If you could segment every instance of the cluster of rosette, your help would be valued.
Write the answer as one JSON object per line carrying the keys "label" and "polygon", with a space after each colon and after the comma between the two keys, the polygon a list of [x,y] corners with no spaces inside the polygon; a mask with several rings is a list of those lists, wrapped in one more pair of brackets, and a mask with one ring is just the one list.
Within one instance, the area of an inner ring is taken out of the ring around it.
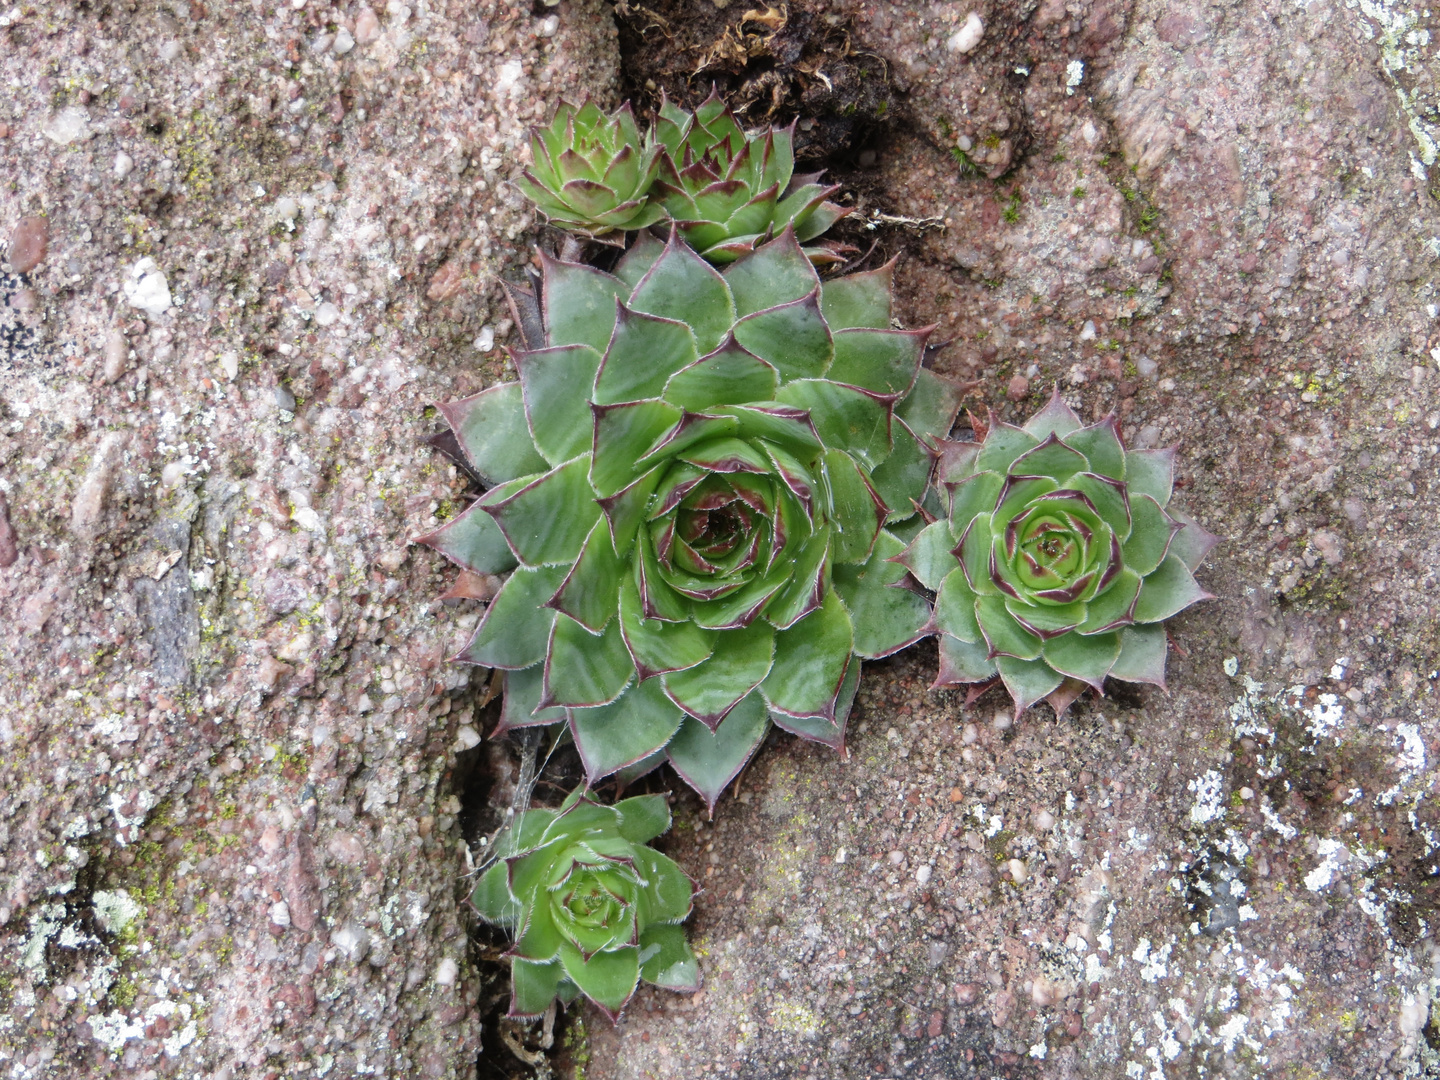
{"label": "cluster of rosette", "polygon": [[474,572],[507,576],[461,659],[506,671],[501,728],[566,722],[592,782],[613,773],[629,779],[668,761],[711,805],[775,725],[839,748],[862,660],[890,655],[930,632],[930,605],[898,557],[916,526],[941,441],[958,412],[959,390],[921,366],[928,332],[891,329],[891,267],[822,282],[788,226],[782,234],[717,271],[674,231],[665,245],[642,233],[610,273],[546,257],[534,308],[530,346],[513,354],[520,379],[442,408],[470,465],[491,486],[469,510],[423,540]]}
{"label": "cluster of rosette", "polygon": [[[563,102],[549,126],[533,130],[531,141],[532,165],[516,183],[554,225],[594,238],[608,238],[669,219],[685,241],[711,263],[729,263],[790,226],[803,244],[816,239],[848,212],[827,199],[838,188],[819,183],[819,174],[794,174],[793,126],[749,134],[714,92],[692,115],[665,100],[653,129],[641,136],[628,103],[608,116],[589,100],[578,107]],[[806,253],[818,266],[842,261],[845,248],[829,241],[807,246]]]}

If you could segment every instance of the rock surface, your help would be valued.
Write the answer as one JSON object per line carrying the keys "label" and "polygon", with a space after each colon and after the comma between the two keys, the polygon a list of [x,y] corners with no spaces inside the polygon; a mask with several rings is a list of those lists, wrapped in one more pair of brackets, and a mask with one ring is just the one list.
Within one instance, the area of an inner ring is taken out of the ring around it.
{"label": "rock surface", "polygon": [[[1224,539],[1199,576],[1220,599],[1175,620],[1169,694],[1144,689],[1011,720],[998,700],[931,691],[932,646],[866,668],[846,759],[777,736],[708,821],[684,794],[668,849],[703,886],[694,921],[707,988],[691,999],[642,990],[617,1027],[581,1008],[563,1022],[556,1068],[592,1077],[1405,1076],[1437,1070],[1429,1005],[1435,989],[1435,575],[1440,543],[1432,478],[1440,425],[1433,63],[1422,46],[1433,18],[1383,4],[1044,2],[797,6],[888,72],[888,127],[836,170],[886,253],[899,253],[902,321],[941,324],[937,370],[982,381],[970,404],[1023,418],[1055,383],[1088,416],[1116,410],[1133,445],[1183,444],[1178,500]],[[0,18],[0,66],[13,95],[0,119],[0,234],[13,239],[0,287],[0,923],[0,1066],[11,1076],[473,1076],[520,1075],[522,1057],[480,1027],[500,988],[462,905],[472,858],[459,821],[477,769],[503,805],[509,750],[477,739],[488,678],[446,662],[474,624],[491,582],[466,581],[408,541],[460,507],[466,480],[422,443],[438,426],[426,407],[501,380],[513,332],[496,281],[524,265],[539,230],[507,181],[524,165],[523,132],[563,94],[617,100],[621,70],[609,8],[590,0],[550,8],[443,0],[370,6],[309,4],[19,8]]]}

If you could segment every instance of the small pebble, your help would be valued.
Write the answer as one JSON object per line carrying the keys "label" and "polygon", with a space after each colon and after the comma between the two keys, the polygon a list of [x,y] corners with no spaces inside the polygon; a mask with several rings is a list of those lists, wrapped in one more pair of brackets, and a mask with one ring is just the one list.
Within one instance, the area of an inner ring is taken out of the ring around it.
{"label": "small pebble", "polygon": [[858,159],[860,167],[865,168],[869,168],[875,165],[877,158],[876,152],[872,149],[866,149],[861,152]]}
{"label": "small pebble", "polygon": [[1010,859],[1007,864],[1007,868],[1013,881],[1018,885],[1024,884],[1028,879],[1028,868],[1025,862],[1019,859]]}
{"label": "small pebble", "polygon": [[1034,817],[1034,822],[1035,826],[1039,831],[1046,832],[1054,828],[1056,821],[1054,815],[1047,810],[1041,809]]}
{"label": "small pebble", "polygon": [[457,731],[457,748],[462,751],[468,750],[478,745],[482,741],[479,732],[471,725],[462,725]]}
{"label": "small pebble", "polygon": [[538,29],[539,35],[546,38],[554,36],[558,29],[559,23],[559,18],[555,15],[550,15],[542,21]]}
{"label": "small pebble", "polygon": [[318,325],[325,327],[333,325],[340,318],[340,312],[336,304],[326,301],[317,306],[314,318]]}
{"label": "small pebble", "polygon": [[18,558],[19,550],[17,539],[8,517],[8,503],[3,492],[0,492],[0,568],[6,568],[14,564]]}
{"label": "small pebble", "polygon": [[49,229],[47,219],[37,216],[28,216],[20,219],[11,234],[7,257],[13,272],[28,273],[43,262],[48,250]]}
{"label": "small pebble", "polygon": [[495,332],[493,328],[486,326],[481,331],[474,343],[476,349],[482,352],[489,352],[494,346],[495,336]]}
{"label": "small pebble", "polygon": [[270,907],[269,912],[270,922],[277,926],[285,927],[291,925],[291,917],[288,904],[284,900],[273,903]]}
{"label": "small pebble", "polygon": [[124,293],[130,304],[154,315],[165,314],[172,306],[172,299],[167,280],[153,259],[147,257],[137,261],[131,269],[127,278],[122,284]]}
{"label": "small pebble", "polygon": [[905,856],[903,852],[899,850],[894,850],[888,853],[888,858],[891,864],[895,866],[899,866],[903,864],[905,860]]}
{"label": "small pebble", "polygon": [[916,868],[915,879],[918,885],[922,886],[926,885],[930,881],[932,874],[932,866],[928,864]]}
{"label": "small pebble", "polygon": [[962,134],[957,140],[957,147],[963,152],[968,153],[973,147],[973,140],[967,135]]}
{"label": "small pebble", "polygon": [[121,151],[116,154],[114,161],[113,168],[114,173],[117,178],[123,179],[129,175],[134,167],[134,159],[127,153]]}
{"label": "small pebble", "polygon": [[342,27],[336,34],[333,41],[332,48],[336,55],[342,56],[350,52],[354,48],[356,41],[350,32]]}
{"label": "small pebble", "polygon": [[1016,374],[1009,381],[1006,391],[1007,397],[1014,402],[1024,399],[1028,394],[1030,385],[1029,381],[1024,375]]}
{"label": "small pebble", "polygon": [[354,40],[361,45],[369,45],[379,38],[381,30],[378,17],[372,8],[366,7],[359,12],[355,21]]}
{"label": "small pebble", "polygon": [[291,222],[298,215],[299,209],[298,202],[287,195],[276,200],[274,207],[274,212],[277,219],[283,222]]}
{"label": "small pebble", "polygon": [[959,983],[954,988],[954,994],[957,1004],[964,1005],[973,1004],[979,997],[980,988],[974,983]]}
{"label": "small pebble", "polygon": [[1081,329],[1079,336],[1079,341],[1094,341],[1097,337],[1097,327],[1093,320],[1086,320]]}
{"label": "small pebble", "polygon": [[292,391],[282,384],[275,387],[274,398],[277,408],[283,411],[294,413],[296,405],[296,400]]}
{"label": "small pebble", "polygon": [[61,109],[42,129],[42,134],[58,146],[67,146],[74,142],[88,140],[91,136],[88,114],[84,108],[76,106]]}
{"label": "small pebble", "polygon": [[1044,976],[1037,976],[1031,983],[1031,997],[1034,1004],[1038,1007],[1044,1008],[1054,1004],[1059,997],[1058,989],[1052,980]]}
{"label": "small pebble", "polygon": [[459,969],[457,962],[453,958],[447,957],[438,963],[434,979],[436,984],[442,986],[453,986],[458,979]]}
{"label": "small pebble", "polygon": [[994,715],[992,719],[992,726],[998,731],[1004,731],[1013,726],[1014,720],[1013,714],[1007,710],[999,710]]}
{"label": "small pebble", "polygon": [[970,11],[961,27],[946,41],[946,46],[949,50],[963,54],[967,54],[975,49],[983,38],[984,32],[984,23],[978,14]]}

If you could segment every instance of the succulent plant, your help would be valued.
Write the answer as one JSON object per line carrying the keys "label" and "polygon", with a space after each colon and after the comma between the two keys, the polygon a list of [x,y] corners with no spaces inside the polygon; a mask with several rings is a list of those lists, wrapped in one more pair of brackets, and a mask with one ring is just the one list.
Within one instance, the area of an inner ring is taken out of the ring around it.
{"label": "succulent plant", "polygon": [[[748,135],[715,91],[692,115],[667,101],[663,102],[654,132],[662,147],[661,170],[652,195],[675,222],[685,240],[712,263],[729,263],[790,225],[802,243],[818,237],[849,211],[825,200],[839,188],[817,183],[819,174],[794,176],[793,128],[767,128],[763,134]],[[843,261],[839,248],[814,244],[806,253],[817,264]]]}
{"label": "succulent plant", "polygon": [[588,99],[580,108],[562,101],[549,127],[532,129],[532,165],[516,184],[555,225],[598,237],[619,230],[638,230],[663,219],[663,208],[646,200],[660,168],[660,149],[651,136],[641,137],[628,102],[608,117]]}
{"label": "succulent plant", "polygon": [[513,933],[511,1016],[535,1016],[545,1012],[556,997],[566,1004],[582,992],[613,1019],[630,999],[640,979],[672,990],[698,989],[699,970],[680,923],[691,913],[692,883],[676,863],[645,845],[670,827],[670,814],[664,796],[650,795],[627,799],[612,807],[596,804],[582,787],[571,793],[557,810],[533,809],[522,814],[496,843],[502,856],[482,875],[470,899],[483,918]]}
{"label": "succulent plant", "polygon": [[1217,539],[1170,504],[1175,448],[1125,450],[1113,415],[1086,427],[1056,391],[1047,406],[1021,428],[991,420],[981,442],[946,444],[937,477],[949,504],[948,520],[933,522],[917,535],[900,560],[936,595],[934,619],[941,638],[938,685],[987,684],[998,676],[1020,712],[1045,697],[1061,712],[1086,686],[1102,692],[1105,678],[1164,685],[1167,639],[1162,621],[1199,600],[1211,598],[1191,574]]}
{"label": "succulent plant", "polygon": [[442,408],[469,463],[492,487],[469,510],[422,540],[476,573],[510,574],[459,659],[507,671],[500,729],[566,721],[591,781],[619,770],[626,779],[669,761],[711,805],[759,745],[772,719],[783,728],[843,750],[845,721],[859,676],[859,659],[886,656],[929,632],[929,605],[894,558],[915,526],[936,456],[932,444],[947,433],[958,409],[959,389],[920,366],[927,333],[890,329],[891,266],[821,282],[789,228],[719,272],[673,234],[665,246],[643,232],[611,273],[543,257],[542,294],[518,320],[533,340],[513,356],[520,378]]}

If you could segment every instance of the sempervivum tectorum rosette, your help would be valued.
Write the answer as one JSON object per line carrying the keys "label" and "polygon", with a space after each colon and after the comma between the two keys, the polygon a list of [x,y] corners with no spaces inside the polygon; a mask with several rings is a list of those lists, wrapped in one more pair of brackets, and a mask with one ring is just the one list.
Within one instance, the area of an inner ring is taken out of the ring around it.
{"label": "sempervivum tectorum rosette", "polygon": [[[791,225],[802,244],[821,235],[848,212],[826,199],[839,188],[816,183],[819,174],[794,176],[793,129],[766,128],[762,134],[748,135],[715,92],[692,115],[667,101],[662,104],[654,133],[663,150],[659,175],[652,196],[675,222],[684,239],[712,263],[728,263]],[[843,260],[839,248],[819,243],[806,249],[807,255],[819,265]]]}
{"label": "sempervivum tectorum rosette", "polygon": [[939,478],[949,501],[949,517],[922,530],[901,559],[936,594],[935,622],[941,638],[938,685],[983,684],[1000,677],[1019,711],[1047,696],[1060,712],[1087,686],[1102,692],[1105,678],[1164,685],[1167,640],[1162,621],[1209,595],[1191,575],[1216,539],[1171,506],[1174,449],[1126,450],[1113,416],[1085,427],[1057,392],[1046,407],[1021,428],[992,420],[981,442],[947,444]]}
{"label": "sempervivum tectorum rosette", "polygon": [[534,127],[531,138],[532,164],[516,184],[555,225],[598,237],[620,230],[639,230],[663,218],[663,210],[646,199],[658,172],[660,150],[651,136],[641,137],[628,102],[609,116],[588,100],[579,108],[562,101],[549,127]]}
{"label": "sempervivum tectorum rosette", "polygon": [[558,998],[566,1004],[582,992],[613,1019],[631,997],[640,979],[675,990],[695,990],[699,984],[698,966],[680,923],[691,913],[691,881],[673,861],[645,845],[669,827],[670,815],[664,797],[656,795],[627,799],[612,807],[596,804],[579,788],[556,810],[534,809],[522,814],[498,841],[499,859],[481,876],[471,900],[485,920],[504,927],[513,934],[511,1016],[539,1016]]}
{"label": "sempervivum tectorum rosette", "polygon": [[464,514],[424,540],[473,571],[510,575],[460,659],[507,671],[502,728],[568,721],[591,781],[622,769],[633,775],[668,759],[711,804],[775,723],[839,748],[862,657],[884,657],[926,633],[929,607],[893,558],[905,547],[885,525],[913,518],[933,467],[931,441],[947,433],[958,406],[957,389],[920,367],[926,332],[890,330],[890,267],[821,283],[788,227],[781,236],[718,272],[675,236],[664,247],[644,233],[611,273],[546,258],[540,302],[544,339],[514,356],[521,379],[443,408],[474,470],[495,486]]}

